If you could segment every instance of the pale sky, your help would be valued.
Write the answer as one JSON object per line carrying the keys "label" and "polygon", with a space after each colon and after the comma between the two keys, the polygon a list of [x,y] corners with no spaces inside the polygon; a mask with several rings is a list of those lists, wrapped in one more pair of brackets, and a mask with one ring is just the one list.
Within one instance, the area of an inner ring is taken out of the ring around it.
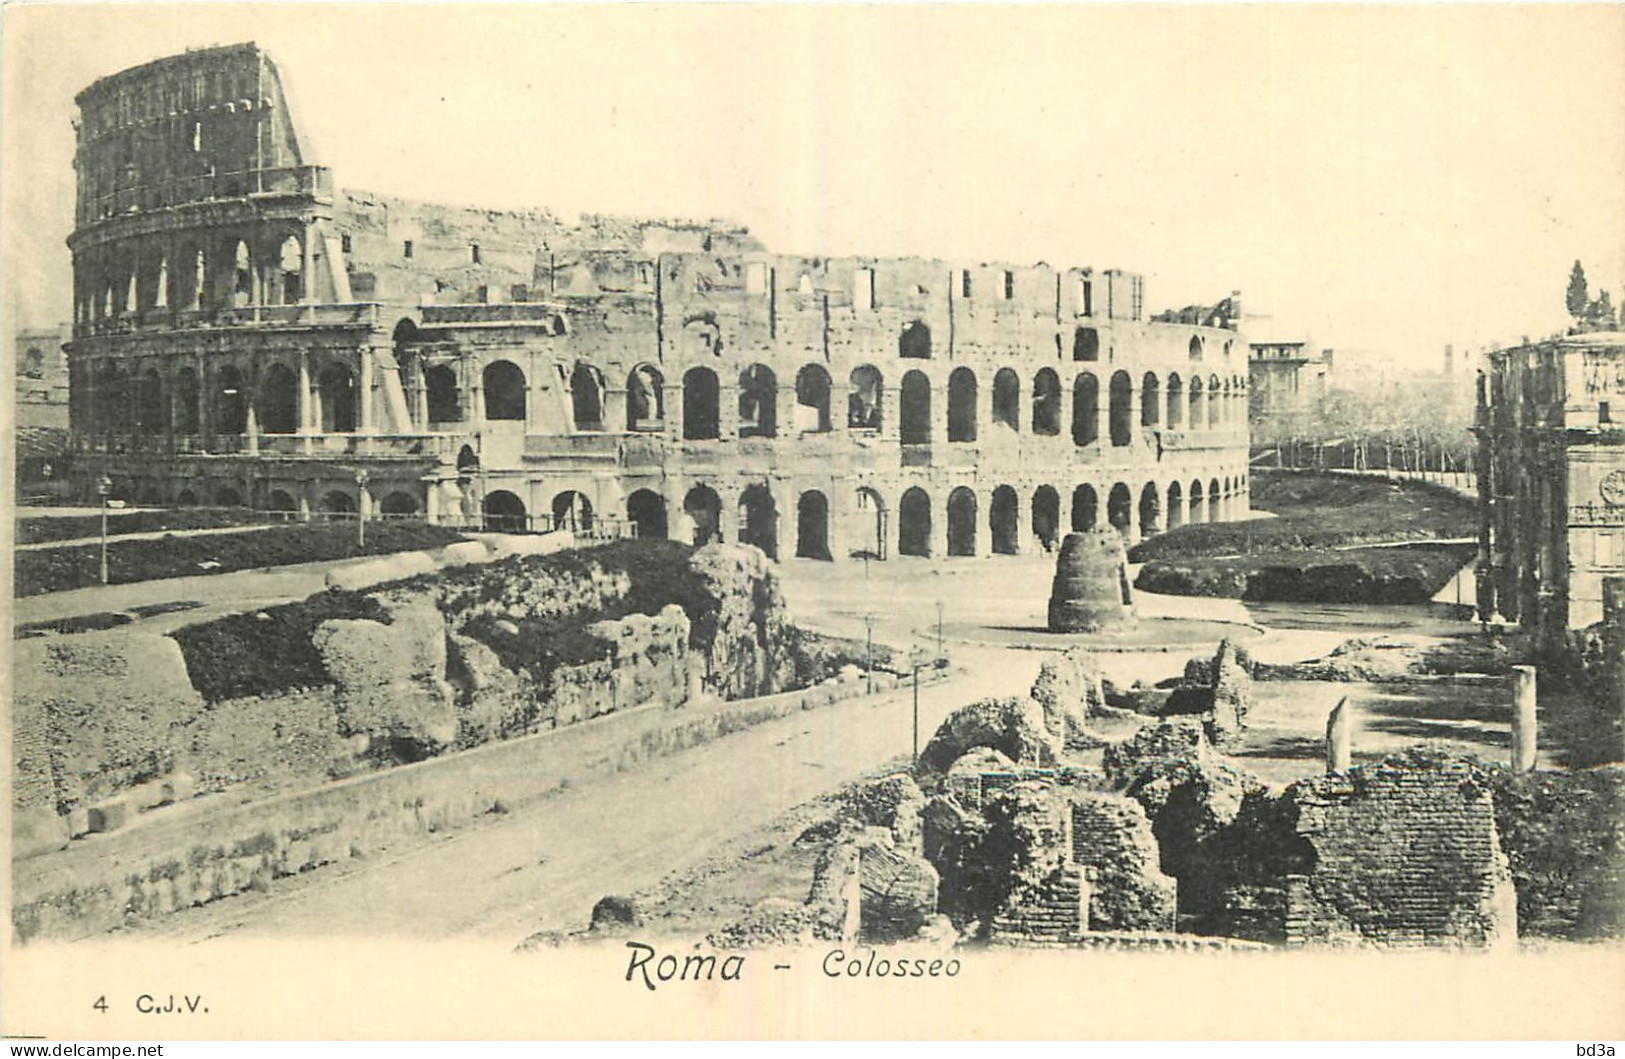
{"label": "pale sky", "polygon": [[1272,315],[1277,337],[1308,336],[1319,346],[1386,350],[1432,369],[1444,342],[1473,347],[1561,330],[1567,272],[1578,257],[1592,282],[1625,304],[1625,6],[1195,7],[808,6],[142,5],[5,7],[3,29],[4,283],[13,321],[31,326],[69,317],[73,95],[96,78],[192,46],[255,40],[278,62],[311,160],[332,167],[339,185],[409,198],[557,212],[736,219],[781,253],[925,256],[1124,268],[1146,275],[1148,311],[1242,294],[1247,312]]}

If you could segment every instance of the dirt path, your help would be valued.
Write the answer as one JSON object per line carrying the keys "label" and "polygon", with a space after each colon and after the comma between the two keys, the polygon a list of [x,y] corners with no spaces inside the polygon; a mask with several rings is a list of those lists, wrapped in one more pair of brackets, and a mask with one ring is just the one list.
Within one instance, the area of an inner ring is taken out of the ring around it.
{"label": "dirt path", "polygon": [[[840,703],[739,732],[705,745],[645,763],[635,771],[576,787],[490,822],[393,856],[387,853],[337,869],[278,881],[266,894],[234,898],[155,921],[140,933],[199,941],[220,935],[296,934],[495,938],[516,943],[535,931],[583,928],[594,903],[607,893],[630,893],[696,861],[720,842],[766,824],[785,811],[844,783],[909,749],[912,715],[909,692],[904,688],[886,695]],[[972,672],[921,692],[921,741],[951,710],[979,696],[1024,692],[1043,656],[967,649],[960,654]]]}

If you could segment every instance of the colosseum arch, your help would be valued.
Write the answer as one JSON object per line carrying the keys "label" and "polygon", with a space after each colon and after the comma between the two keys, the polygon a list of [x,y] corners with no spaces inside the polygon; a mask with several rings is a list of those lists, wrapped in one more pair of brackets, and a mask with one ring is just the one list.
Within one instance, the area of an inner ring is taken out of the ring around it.
{"label": "colosseum arch", "polygon": [[269,495],[266,506],[267,510],[275,515],[280,516],[282,521],[291,521],[298,515],[298,504],[294,497],[285,490],[278,489],[272,491]]}
{"label": "colosseum arch", "polygon": [[1166,504],[1168,527],[1171,530],[1183,525],[1185,520],[1185,507],[1181,482],[1175,481],[1168,486]]}
{"label": "colosseum arch", "polygon": [[690,368],[684,375],[682,384],[683,404],[683,439],[688,440],[714,440],[720,436],[720,423],[719,410],[720,400],[719,381],[715,372],[705,367]]}
{"label": "colosseum arch", "polygon": [[1016,554],[1019,550],[1019,534],[1020,530],[1019,501],[1015,490],[1007,485],[1001,485],[993,491],[989,509],[989,522],[991,549],[994,554]]}
{"label": "colosseum arch", "polygon": [[576,361],[571,373],[570,384],[573,428],[578,431],[600,431],[604,428],[603,417],[605,382],[601,371],[584,361]]}
{"label": "colosseum arch", "polygon": [[1141,426],[1153,428],[1159,425],[1161,400],[1159,379],[1155,372],[1146,372],[1142,378],[1141,395]]}
{"label": "colosseum arch", "polygon": [[1095,328],[1079,326],[1075,329],[1073,345],[1073,358],[1074,362],[1093,361],[1099,360],[1099,336]]}
{"label": "colosseum arch", "polygon": [[353,433],[357,427],[359,394],[354,377],[347,366],[336,362],[326,366],[319,375],[319,387],[322,419],[321,428],[324,433]]}
{"label": "colosseum arch", "polygon": [[512,361],[500,359],[491,362],[483,369],[481,379],[484,393],[485,419],[492,421],[525,421],[527,414],[527,386],[523,370]]}
{"label": "colosseum arch", "polygon": [[279,256],[282,303],[289,305],[298,304],[304,296],[303,251],[300,240],[291,234],[282,243],[279,249]]}
{"label": "colosseum arch", "polygon": [[856,493],[853,543],[859,545],[852,550],[852,556],[856,558],[885,559],[887,555],[887,512],[884,500],[879,492],[870,487],[860,487]]}
{"label": "colosseum arch", "polygon": [[290,434],[299,431],[299,414],[298,383],[294,374],[286,365],[278,363],[270,366],[262,376],[258,393],[258,414],[260,429],[267,434]]}
{"label": "colosseum arch", "polygon": [[867,364],[860,364],[851,371],[849,378],[848,409],[848,427],[853,429],[878,430],[882,424],[883,376],[877,368]]}
{"label": "colosseum arch", "polygon": [[757,483],[746,487],[741,494],[739,504],[739,543],[753,545],[759,548],[771,559],[778,559],[778,514],[775,500],[770,490],[764,485]]}
{"label": "colosseum arch", "polygon": [[197,247],[192,255],[193,269],[191,280],[191,287],[186,300],[186,308],[193,311],[209,308],[207,295],[208,283],[208,253],[203,247]]}
{"label": "colosseum arch", "polygon": [[1207,428],[1216,429],[1220,424],[1225,409],[1221,392],[1220,381],[1216,374],[1209,378],[1207,393],[1208,408],[1207,421]]}
{"label": "colosseum arch", "polygon": [[1194,432],[1203,429],[1205,425],[1204,390],[1204,383],[1201,375],[1193,375],[1190,380],[1189,399],[1189,429]]}
{"label": "colosseum arch", "polygon": [[920,487],[911,487],[902,494],[898,507],[898,551],[899,555],[927,557],[931,554],[932,513],[929,495]]}
{"label": "colosseum arch", "polygon": [[196,372],[190,368],[182,368],[176,375],[176,391],[177,429],[181,435],[197,435],[200,431],[199,402],[199,384]]}
{"label": "colosseum arch", "polygon": [[136,432],[146,435],[157,435],[167,432],[169,424],[169,409],[162,380],[156,368],[148,368],[141,376],[135,388],[134,425]]}
{"label": "colosseum arch", "polygon": [[1208,522],[1217,522],[1222,520],[1221,503],[1222,498],[1217,478],[1210,480],[1208,492]]}
{"label": "colosseum arch", "polygon": [[1168,378],[1166,404],[1167,412],[1167,425],[1169,429],[1179,429],[1184,421],[1185,400],[1181,378],[1177,373],[1171,373]]}
{"label": "colosseum arch", "polygon": [[638,489],[627,497],[627,517],[635,537],[642,539],[668,539],[668,519],[665,499],[657,493],[648,489]]}
{"label": "colosseum arch", "polygon": [[626,394],[626,427],[628,431],[660,431],[664,424],[664,377],[658,369],[648,364],[640,364],[629,373]]}
{"label": "colosseum arch", "polygon": [[573,490],[566,490],[554,496],[551,505],[554,529],[568,529],[576,532],[591,533],[594,523],[594,512],[590,499],[583,493]]}
{"label": "colosseum arch", "polygon": [[765,365],[755,362],[742,370],[739,379],[738,414],[738,434],[740,438],[759,437],[774,438],[777,432],[776,418],[777,383],[775,373]]}
{"label": "colosseum arch", "polygon": [[1201,361],[1203,354],[1203,342],[1200,336],[1193,336],[1190,341],[1188,348],[1189,361]]}
{"label": "colosseum arch", "polygon": [[822,560],[832,559],[829,543],[829,504],[825,494],[817,490],[809,490],[802,493],[797,502],[797,540],[795,553],[797,557]]}
{"label": "colosseum arch", "polygon": [[233,254],[233,273],[232,302],[234,307],[243,307],[254,303],[256,286],[252,258],[247,241],[238,239]]}
{"label": "colosseum arch", "polygon": [[224,485],[217,488],[214,494],[214,506],[226,508],[240,508],[245,506],[240,491],[232,486]]}
{"label": "colosseum arch", "polygon": [[923,321],[915,320],[907,325],[900,334],[898,349],[899,357],[907,359],[930,359],[932,352],[930,328]]}
{"label": "colosseum arch", "polygon": [[1004,367],[995,374],[992,396],[991,417],[994,424],[1006,426],[1013,431],[1019,432],[1021,419],[1020,412],[1020,378],[1015,371]]}
{"label": "colosseum arch", "polygon": [[1107,504],[1107,518],[1110,525],[1127,537],[1132,532],[1132,503],[1130,491],[1125,483],[1116,483],[1109,492]]}
{"label": "colosseum arch", "polygon": [[974,442],[977,438],[977,421],[978,389],[976,375],[971,369],[961,366],[950,374],[948,392],[947,440],[951,442]]}
{"label": "colosseum arch", "polygon": [[380,504],[380,513],[385,516],[396,518],[404,518],[415,516],[419,513],[419,507],[416,498],[410,493],[400,490],[394,490],[384,496]]}
{"label": "colosseum arch", "polygon": [[717,493],[710,487],[702,484],[692,487],[685,496],[682,505],[684,514],[690,519],[693,527],[692,544],[697,547],[721,541],[720,528],[721,502]]}
{"label": "colosseum arch", "polygon": [[247,416],[247,399],[241,373],[235,366],[225,365],[217,374],[213,405],[215,432],[224,435],[240,435],[246,432]]}
{"label": "colosseum arch", "polygon": [[199,503],[198,494],[189,488],[184,488],[177,493],[175,501],[176,505],[180,507],[196,507]]}
{"label": "colosseum arch", "polygon": [[977,531],[977,501],[974,491],[967,487],[959,486],[950,493],[947,506],[947,555],[952,556],[972,556],[976,555]]}
{"label": "colosseum arch", "polygon": [[523,533],[529,529],[529,518],[525,504],[519,496],[508,490],[494,490],[484,497],[482,504],[483,528],[489,532]]}
{"label": "colosseum arch", "polygon": [[1139,530],[1141,538],[1149,537],[1161,531],[1160,509],[1161,505],[1161,495],[1155,483],[1147,481],[1142,489],[1138,506]]}
{"label": "colosseum arch", "polygon": [[354,495],[345,491],[334,489],[324,494],[321,501],[321,511],[329,515],[353,515],[357,513],[357,501]]}
{"label": "colosseum arch", "polygon": [[1082,484],[1075,487],[1073,492],[1070,523],[1072,532],[1083,532],[1094,528],[1098,520],[1098,500],[1096,492],[1091,485]]}
{"label": "colosseum arch", "polygon": [[1073,388],[1072,436],[1076,446],[1087,446],[1097,444],[1100,436],[1099,423],[1099,384],[1095,374],[1085,371],[1075,378]]}
{"label": "colosseum arch", "polygon": [[456,374],[452,368],[444,364],[428,366],[424,371],[423,379],[426,395],[428,425],[454,424],[462,421],[461,397]]}
{"label": "colosseum arch", "polygon": [[794,413],[794,425],[797,433],[812,433],[827,432],[832,429],[831,408],[832,383],[828,371],[820,364],[806,364],[798,371],[795,380],[796,406]]}
{"label": "colosseum arch", "polygon": [[1058,375],[1053,369],[1043,368],[1034,377],[1032,393],[1032,434],[1044,436],[1058,436],[1061,428],[1062,400],[1061,386]]}
{"label": "colosseum arch", "polygon": [[900,410],[900,442],[905,445],[929,444],[931,440],[931,392],[929,378],[921,371],[911,370],[902,377],[899,396]]}
{"label": "colosseum arch", "polygon": [[1205,521],[1205,507],[1203,491],[1203,486],[1200,480],[1192,480],[1187,494],[1188,502],[1188,523],[1195,524]]}
{"label": "colosseum arch", "polygon": [[1111,377],[1109,389],[1109,415],[1111,443],[1114,447],[1122,447],[1130,445],[1133,440],[1132,399],[1132,379],[1126,371],[1119,370]]}
{"label": "colosseum arch", "polygon": [[1045,551],[1053,550],[1058,540],[1060,528],[1060,499],[1057,490],[1047,484],[1036,488],[1031,501],[1031,531]]}

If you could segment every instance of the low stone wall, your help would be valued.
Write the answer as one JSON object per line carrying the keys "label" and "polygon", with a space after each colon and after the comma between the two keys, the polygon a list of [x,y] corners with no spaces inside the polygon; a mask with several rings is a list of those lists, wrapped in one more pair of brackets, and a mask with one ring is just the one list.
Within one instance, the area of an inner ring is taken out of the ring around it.
{"label": "low stone wall", "polygon": [[[275,878],[315,869],[433,833],[467,825],[486,814],[510,811],[563,786],[624,770],[635,764],[763,722],[865,693],[861,678],[757,699],[711,702],[678,709],[647,707],[621,712],[552,731],[396,768],[265,801],[230,805],[223,796],[200,799],[136,817],[122,830],[73,843],[69,848],[13,863],[13,923],[18,941],[39,937],[71,939],[109,931],[132,919],[150,918],[269,885]],[[877,688],[895,687],[895,678],[876,679]]]}

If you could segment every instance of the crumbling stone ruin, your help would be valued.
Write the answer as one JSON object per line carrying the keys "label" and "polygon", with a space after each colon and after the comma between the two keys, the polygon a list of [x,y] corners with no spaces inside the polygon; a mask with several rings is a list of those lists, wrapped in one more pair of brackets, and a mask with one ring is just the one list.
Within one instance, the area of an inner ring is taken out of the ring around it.
{"label": "crumbling stone ruin", "polygon": [[1200,719],[1206,736],[1213,745],[1226,746],[1237,741],[1245,724],[1245,718],[1251,704],[1253,663],[1245,648],[1226,638],[1221,641],[1212,659],[1193,658],[1188,662],[1182,679],[1174,686],[1161,710],[1164,716],[1192,716]]}
{"label": "crumbling stone ruin", "polygon": [[1070,751],[1098,745],[1099,740],[1089,732],[1089,718],[1109,713],[1102,672],[1090,653],[1080,648],[1072,648],[1057,657],[1044,662],[1029,694],[1042,708],[1046,727]]}
{"label": "crumbling stone ruin", "polygon": [[1052,764],[1058,757],[1061,741],[1047,724],[1042,707],[1031,698],[1000,698],[982,700],[957,710],[943,722],[921,753],[920,768],[928,772],[944,773],[967,751],[983,747],[994,749],[1013,762],[1039,765]]}
{"label": "crumbling stone ruin", "polygon": [[1107,525],[1085,532],[1068,534],[1062,544],[1056,563],[1056,570],[1048,606],[1048,627],[1051,632],[1096,632],[1121,625],[1133,617],[1132,591],[1127,573],[1127,559],[1122,535]]}

